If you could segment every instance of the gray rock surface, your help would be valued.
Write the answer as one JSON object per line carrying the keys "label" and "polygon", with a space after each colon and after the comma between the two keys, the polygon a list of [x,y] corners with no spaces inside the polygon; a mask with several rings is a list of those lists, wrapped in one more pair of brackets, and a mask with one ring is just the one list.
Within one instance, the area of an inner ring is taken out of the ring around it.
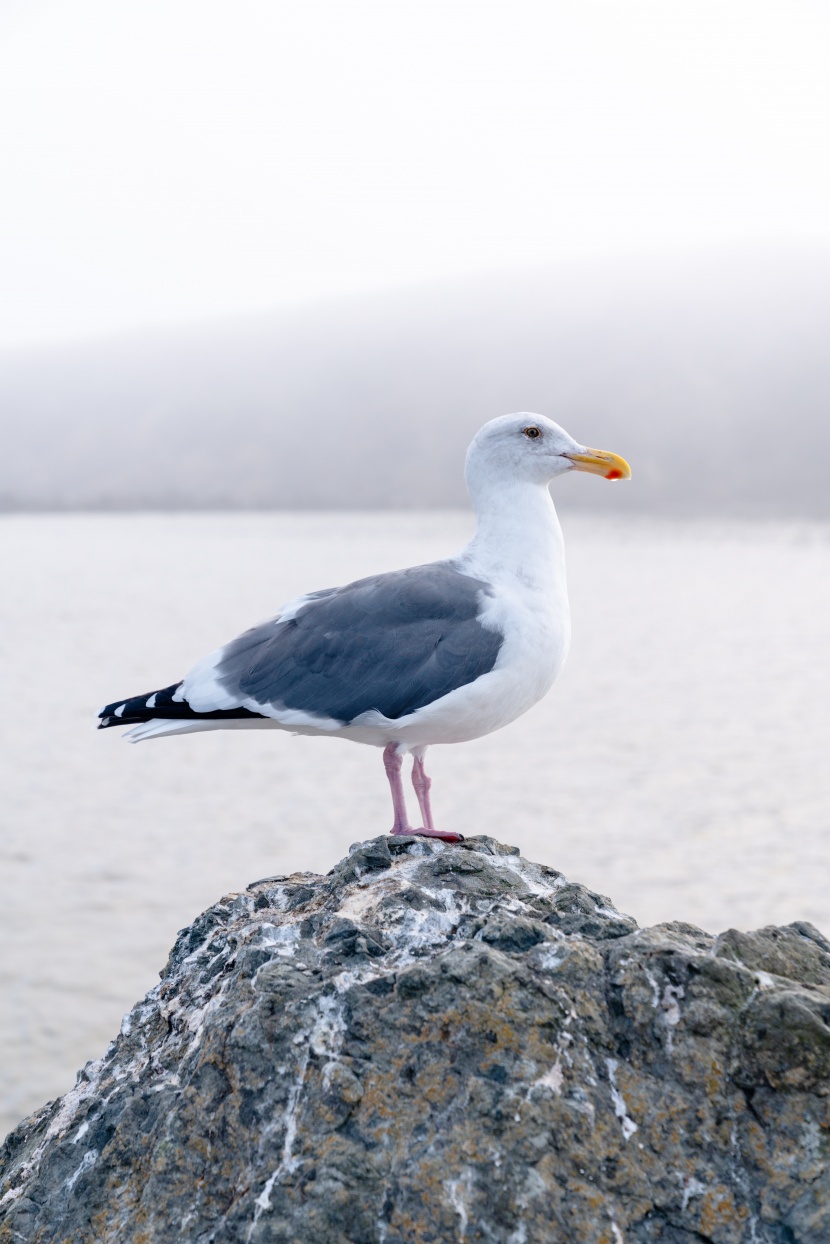
{"label": "gray rock surface", "polygon": [[454,846],[418,839],[381,837],[359,845],[329,874],[268,878],[222,900],[181,932],[159,984],[127,1017],[103,1059],[85,1067],[72,1091],[20,1124],[0,1152],[0,1241],[167,1241],[326,1244],[414,1244],[485,1241],[495,1244],[773,1244],[828,1244],[830,1228],[830,943],[807,923],[713,937],[680,922],[641,931],[605,899],[485,837]]}

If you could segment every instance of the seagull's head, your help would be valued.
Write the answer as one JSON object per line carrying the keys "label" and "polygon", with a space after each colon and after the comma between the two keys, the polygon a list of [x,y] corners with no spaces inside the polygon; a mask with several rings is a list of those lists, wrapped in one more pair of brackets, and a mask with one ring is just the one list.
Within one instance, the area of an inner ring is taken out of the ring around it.
{"label": "seagull's head", "polygon": [[577,442],[560,426],[546,417],[531,413],[517,413],[493,419],[479,430],[468,449],[465,474],[469,485],[483,477],[520,480],[545,486],[556,476],[572,470],[579,470],[601,475],[610,480],[631,478],[631,471],[627,462],[616,454],[589,448]]}

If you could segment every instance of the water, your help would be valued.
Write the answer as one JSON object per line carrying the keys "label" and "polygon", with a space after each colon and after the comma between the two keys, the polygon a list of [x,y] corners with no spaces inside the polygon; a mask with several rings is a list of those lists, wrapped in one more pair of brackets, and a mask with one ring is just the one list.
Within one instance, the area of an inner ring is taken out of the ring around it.
{"label": "water", "polygon": [[[325,871],[357,840],[384,831],[391,818],[379,753],[350,743],[250,732],[188,736],[126,746],[119,731],[94,732],[94,715],[103,702],[173,682],[198,657],[304,590],[443,555],[462,545],[470,529],[466,514],[7,516],[0,520],[4,602],[0,612],[2,821],[0,1062],[2,1122],[10,1127],[25,1113],[71,1086],[77,1067],[102,1052],[131,1003],[153,984],[177,930],[222,894],[259,877],[302,868]],[[808,919],[830,932],[830,662],[830,525],[674,523],[570,516],[565,521],[575,638],[566,672],[548,699],[510,728],[477,742],[429,752],[436,815],[445,827],[494,834],[607,895],[644,924],[679,918],[715,931]]]}

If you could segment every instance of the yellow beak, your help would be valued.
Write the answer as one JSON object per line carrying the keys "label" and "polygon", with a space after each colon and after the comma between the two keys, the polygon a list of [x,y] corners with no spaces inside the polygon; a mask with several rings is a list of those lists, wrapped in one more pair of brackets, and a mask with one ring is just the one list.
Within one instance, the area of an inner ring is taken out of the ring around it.
{"label": "yellow beak", "polygon": [[608,452],[588,449],[583,453],[568,453],[563,455],[574,463],[576,469],[601,475],[610,480],[627,479],[631,478],[631,469],[628,463],[621,456]]}

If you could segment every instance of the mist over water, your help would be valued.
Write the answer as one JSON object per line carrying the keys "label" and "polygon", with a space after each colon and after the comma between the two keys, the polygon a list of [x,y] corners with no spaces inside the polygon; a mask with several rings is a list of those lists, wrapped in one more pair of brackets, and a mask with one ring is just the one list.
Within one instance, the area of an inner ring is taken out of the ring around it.
{"label": "mist over water", "polygon": [[552,416],[584,443],[622,453],[633,463],[634,481],[627,488],[579,487],[569,478],[561,489],[561,507],[704,515],[817,516],[830,514],[825,464],[830,458],[830,256],[758,255],[696,261],[562,265],[540,273],[475,279],[178,329],[156,330],[93,343],[0,355],[0,403],[3,449],[0,459],[0,504],[7,509],[426,508],[465,505],[461,466],[467,442],[484,420],[524,408]]}

